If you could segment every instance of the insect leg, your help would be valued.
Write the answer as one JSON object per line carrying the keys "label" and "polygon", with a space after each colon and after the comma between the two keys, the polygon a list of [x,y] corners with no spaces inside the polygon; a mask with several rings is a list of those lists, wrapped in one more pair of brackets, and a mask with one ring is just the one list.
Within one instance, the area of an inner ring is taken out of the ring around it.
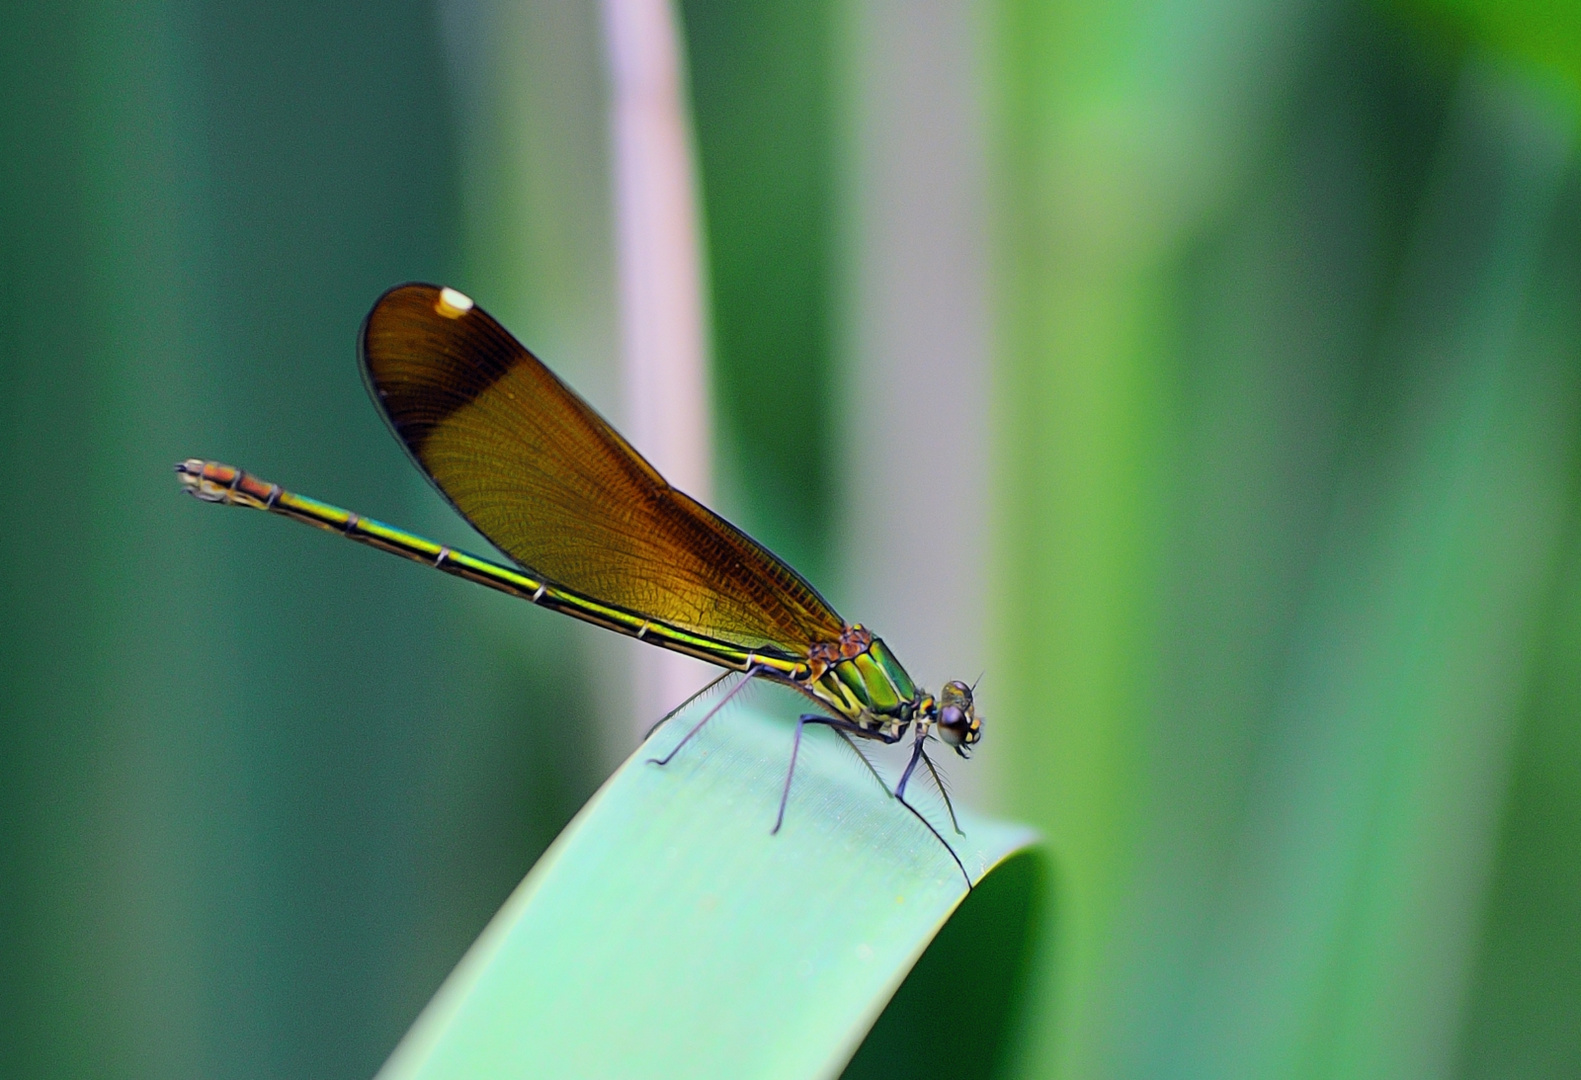
{"label": "insect leg", "polygon": [[[893,795],[904,805],[947,847],[965,876],[965,870],[953,849],[932,825],[904,796],[904,790],[919,760],[924,763],[937,784],[957,834],[964,835],[959,827],[952,803],[939,778],[936,770],[925,752],[924,738],[920,737],[915,740],[912,756]],[[971,886],[969,875],[967,876],[969,890]]]}
{"label": "insect leg", "polygon": [[[796,728],[790,764],[783,787],[778,816],[771,834],[777,834],[782,824],[795,767],[804,725],[819,724],[832,728],[856,749],[846,732],[867,733],[861,727],[846,720],[806,712],[799,717]],[[866,757],[858,750],[858,754],[878,781],[888,790],[887,785]]]}
{"label": "insect leg", "polygon": [[667,713],[652,725],[645,734],[643,741],[647,740],[658,729],[697,700],[712,690],[725,680],[740,673],[727,669],[724,673],[709,682]]}
{"label": "insect leg", "polygon": [[793,749],[783,787],[775,825],[771,831],[771,835],[777,834],[782,825],[789,793],[799,752],[800,743],[805,725],[809,723],[831,722],[829,718],[822,717],[815,714],[802,714],[798,719],[793,739]]}
{"label": "insect leg", "polygon": [[941,777],[933,763],[924,751],[920,757],[933,780],[947,808],[956,835],[964,835],[958,823],[948,791]]}
{"label": "insect leg", "polygon": [[889,793],[888,784],[859,745],[848,732],[839,727],[832,728],[861,759],[869,772],[881,786],[888,795]]}
{"label": "insect leg", "polygon": [[904,800],[904,791],[923,751],[923,740],[919,737],[914,744],[914,749],[910,759],[894,792],[896,797]]}
{"label": "insect leg", "polygon": [[[809,724],[820,724],[830,727],[849,740],[847,733],[865,734],[865,730],[849,721],[813,714],[803,714],[798,720],[791,761],[783,789],[778,818],[773,832],[777,833],[782,823],[795,766],[803,727]],[[903,789],[918,759],[927,760],[919,739],[912,759],[894,796],[946,849],[962,874],[970,892],[973,888],[973,883],[962,862],[952,846],[924,815],[903,797]],[[953,823],[954,815],[952,806],[950,812]],[[950,802],[945,794],[946,806]],[[931,760],[927,766],[932,769]]]}
{"label": "insect leg", "polygon": [[660,758],[649,758],[649,763],[661,766],[667,765],[684,746],[735,696],[749,683],[751,679],[760,669],[752,666],[745,673],[746,677],[721,698],[683,738],[669,753]]}
{"label": "insect leg", "polygon": [[904,792],[916,766],[920,760],[931,776],[948,810],[953,826],[957,834],[962,834],[948,792],[938,771],[925,751],[925,736],[916,739],[912,756],[896,788],[895,795],[904,801]]}
{"label": "insect leg", "polygon": [[884,787],[884,791],[889,791],[889,784],[884,784],[884,779],[873,765],[846,733],[854,731],[859,735],[866,734],[865,730],[846,719],[836,719],[831,716],[822,716],[815,713],[803,713],[795,722],[795,737],[791,744],[791,768],[786,769],[786,785],[779,795],[779,816],[775,820],[775,827],[767,831],[772,835],[779,831],[779,825],[783,825],[786,818],[786,800],[791,798],[791,779],[795,774],[795,756],[802,751],[802,729],[809,724],[822,724],[826,727],[832,727],[862,758],[862,762]]}

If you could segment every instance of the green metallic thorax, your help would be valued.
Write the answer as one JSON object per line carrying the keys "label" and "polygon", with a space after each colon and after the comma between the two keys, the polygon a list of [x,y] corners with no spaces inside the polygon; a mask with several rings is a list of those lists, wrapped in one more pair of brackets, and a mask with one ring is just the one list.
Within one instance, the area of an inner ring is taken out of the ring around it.
{"label": "green metallic thorax", "polygon": [[835,660],[806,684],[807,691],[837,714],[871,730],[882,730],[895,735],[911,720],[922,697],[910,677],[881,639],[870,637],[858,626],[853,629],[865,638],[866,646],[861,652]]}

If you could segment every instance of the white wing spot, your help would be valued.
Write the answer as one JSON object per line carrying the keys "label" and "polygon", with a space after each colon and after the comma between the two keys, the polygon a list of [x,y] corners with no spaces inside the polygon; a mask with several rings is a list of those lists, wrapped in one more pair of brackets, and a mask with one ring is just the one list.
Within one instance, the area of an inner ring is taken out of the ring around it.
{"label": "white wing spot", "polygon": [[457,318],[474,308],[474,301],[463,293],[448,287],[442,287],[435,308],[436,312],[448,318]]}

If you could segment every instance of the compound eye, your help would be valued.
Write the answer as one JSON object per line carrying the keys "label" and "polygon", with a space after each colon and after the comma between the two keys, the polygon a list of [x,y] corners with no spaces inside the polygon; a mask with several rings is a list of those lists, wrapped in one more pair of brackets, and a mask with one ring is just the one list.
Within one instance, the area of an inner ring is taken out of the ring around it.
{"label": "compound eye", "polygon": [[972,734],[973,723],[969,711],[958,705],[950,704],[941,708],[938,721],[941,739],[949,745],[958,746],[973,741]]}

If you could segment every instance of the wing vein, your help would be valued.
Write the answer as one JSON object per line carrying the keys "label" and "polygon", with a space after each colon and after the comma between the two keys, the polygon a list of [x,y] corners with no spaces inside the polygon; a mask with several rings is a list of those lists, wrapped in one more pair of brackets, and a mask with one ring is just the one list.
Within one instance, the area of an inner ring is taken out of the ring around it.
{"label": "wing vein", "polygon": [[392,289],[377,302],[364,324],[360,348],[366,382],[393,430],[428,477],[465,518],[512,559],[539,576],[600,601],[697,633],[750,648],[770,647],[801,652],[813,643],[838,639],[845,624],[808,582],[746,534],[666,482],[617,432],[495,321],[476,306],[459,313],[442,303],[438,287],[413,283]]}

